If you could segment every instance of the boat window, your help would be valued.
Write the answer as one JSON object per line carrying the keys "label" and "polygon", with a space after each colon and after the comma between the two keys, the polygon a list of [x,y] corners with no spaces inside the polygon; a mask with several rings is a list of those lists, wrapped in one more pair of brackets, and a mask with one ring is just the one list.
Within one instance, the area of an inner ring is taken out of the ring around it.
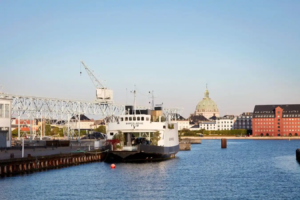
{"label": "boat window", "polygon": [[129,121],[132,121],[132,117],[129,117]]}
{"label": "boat window", "polygon": [[123,117],[121,117],[121,121],[123,121]]}
{"label": "boat window", "polygon": [[144,121],[144,117],[141,117],[141,121]]}
{"label": "boat window", "polygon": [[137,117],[137,121],[140,121],[140,117]]}
{"label": "boat window", "polygon": [[128,117],[125,117],[125,121],[128,121]]}
{"label": "boat window", "polygon": [[146,121],[149,121],[149,119],[150,118],[146,117]]}
{"label": "boat window", "polygon": [[110,134],[111,136],[115,134],[113,133],[112,131]]}
{"label": "boat window", "polygon": [[136,121],[136,117],[133,117],[133,121]]}

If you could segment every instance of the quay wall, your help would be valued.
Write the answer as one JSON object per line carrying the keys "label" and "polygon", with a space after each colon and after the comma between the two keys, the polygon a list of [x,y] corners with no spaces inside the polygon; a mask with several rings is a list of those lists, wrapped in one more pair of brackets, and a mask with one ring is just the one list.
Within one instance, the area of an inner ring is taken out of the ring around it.
{"label": "quay wall", "polygon": [[99,162],[104,160],[105,156],[105,152],[99,152],[96,151],[92,152],[83,152],[77,153],[59,154],[55,155],[43,156],[32,157],[29,155],[25,158],[18,158],[12,159],[0,160],[0,177],[25,173],[30,173],[43,170],[54,169],[64,167],[92,162]]}

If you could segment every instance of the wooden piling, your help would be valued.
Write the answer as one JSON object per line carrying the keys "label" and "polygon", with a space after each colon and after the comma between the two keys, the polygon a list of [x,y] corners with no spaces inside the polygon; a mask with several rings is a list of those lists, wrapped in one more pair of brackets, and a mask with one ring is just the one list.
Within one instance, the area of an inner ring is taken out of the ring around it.
{"label": "wooden piling", "polygon": [[221,141],[221,148],[227,148],[227,139],[226,138],[222,138]]}
{"label": "wooden piling", "polygon": [[297,159],[300,163],[300,149],[297,149],[296,152],[296,161]]}

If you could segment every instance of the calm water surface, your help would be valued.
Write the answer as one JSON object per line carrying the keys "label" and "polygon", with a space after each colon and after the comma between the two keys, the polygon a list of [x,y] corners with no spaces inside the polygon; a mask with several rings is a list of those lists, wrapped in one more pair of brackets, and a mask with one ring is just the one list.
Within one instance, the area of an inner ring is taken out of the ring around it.
{"label": "calm water surface", "polygon": [[0,200],[13,199],[109,199],[300,199],[300,165],[295,159],[295,150],[300,147],[300,141],[275,141],[237,140],[228,140],[227,149],[220,149],[220,140],[202,140],[202,144],[192,145],[192,151],[179,152],[176,159],[159,163],[137,164],[117,164],[115,169],[110,169],[110,165],[105,163],[94,163],[19,176],[0,179]]}

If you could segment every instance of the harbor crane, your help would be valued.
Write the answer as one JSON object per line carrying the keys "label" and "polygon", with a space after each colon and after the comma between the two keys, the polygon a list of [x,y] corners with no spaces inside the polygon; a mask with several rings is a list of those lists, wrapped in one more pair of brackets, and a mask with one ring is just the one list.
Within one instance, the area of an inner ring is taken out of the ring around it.
{"label": "harbor crane", "polygon": [[86,66],[82,60],[81,62],[96,88],[96,102],[98,102],[102,104],[112,104],[113,102],[113,91],[104,86],[96,77],[93,73],[88,67],[87,64]]}

